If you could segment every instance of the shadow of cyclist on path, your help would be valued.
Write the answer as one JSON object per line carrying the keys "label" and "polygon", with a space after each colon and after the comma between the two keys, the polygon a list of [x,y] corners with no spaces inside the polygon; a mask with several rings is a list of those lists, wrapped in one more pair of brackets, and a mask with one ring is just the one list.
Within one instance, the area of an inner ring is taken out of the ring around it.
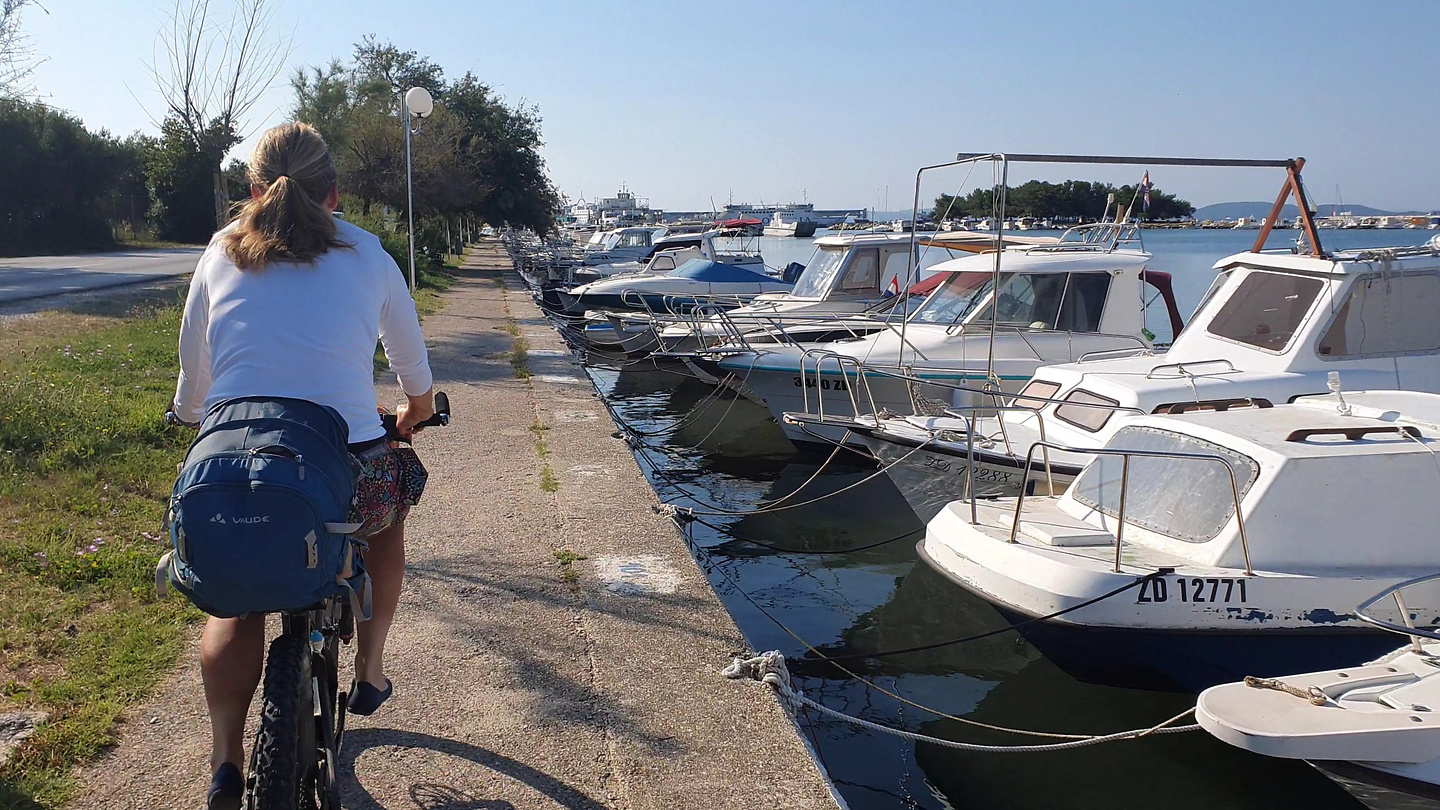
{"label": "shadow of cyclist on path", "polygon": [[419,783],[410,788],[410,798],[419,810],[514,810],[514,805],[508,801],[495,799],[489,800],[476,798],[450,786],[428,783]]}
{"label": "shadow of cyclist on path", "polygon": [[[531,767],[479,746],[422,733],[382,728],[359,728],[345,732],[338,772],[343,806],[349,810],[388,810],[367,789],[362,775],[356,775],[356,759],[367,750],[379,748],[422,749],[468,761],[522,784],[569,810],[603,810],[602,803],[565,783]],[[504,799],[474,797],[453,786],[438,784],[432,778],[413,783],[408,790],[415,807],[424,810],[513,810],[514,804]]]}

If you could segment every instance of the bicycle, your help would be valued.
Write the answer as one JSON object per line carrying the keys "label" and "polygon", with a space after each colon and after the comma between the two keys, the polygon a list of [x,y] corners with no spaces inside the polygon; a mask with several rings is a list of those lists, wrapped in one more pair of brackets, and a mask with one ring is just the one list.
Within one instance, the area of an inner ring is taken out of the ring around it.
{"label": "bicycle", "polygon": [[[262,683],[260,719],[246,777],[242,806],[247,810],[340,810],[336,772],[344,731],[348,694],[341,689],[339,678],[339,645],[352,642],[356,625],[350,600],[336,597],[306,608],[281,613],[282,632],[268,646]],[[435,415],[418,426],[443,426],[449,423],[450,409],[446,394],[435,393]],[[396,415],[381,415],[388,439],[406,441],[396,430]],[[167,414],[167,420],[174,424],[173,414]]]}

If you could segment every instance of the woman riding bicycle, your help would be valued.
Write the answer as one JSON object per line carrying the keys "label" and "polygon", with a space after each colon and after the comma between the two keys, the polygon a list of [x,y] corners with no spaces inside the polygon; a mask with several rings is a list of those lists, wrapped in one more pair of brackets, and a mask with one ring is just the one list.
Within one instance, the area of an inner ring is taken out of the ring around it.
{"label": "woman riding bicycle", "polygon": [[[337,409],[349,426],[350,451],[359,464],[355,521],[363,526],[354,536],[369,543],[364,562],[373,582],[373,619],[359,623],[354,686],[350,691],[349,712],[372,714],[392,693],[382,665],[385,641],[397,607],[404,571],[403,520],[423,485],[423,469],[391,448],[377,410],[372,361],[377,336],[408,400],[397,408],[398,432],[408,438],[433,413],[432,376],[415,308],[398,267],[376,236],[333,216],[338,203],[337,173],[327,145],[315,129],[295,122],[265,132],[248,165],[251,197],[233,222],[214,236],[200,260],[190,284],[179,340],[180,371],[173,409],[184,422],[198,422],[210,405],[235,397],[270,396],[308,400]],[[201,667],[212,728],[212,781],[206,803],[211,810],[238,808],[241,800],[244,723],[262,672],[265,640],[263,614],[231,619],[209,618],[202,638]]]}

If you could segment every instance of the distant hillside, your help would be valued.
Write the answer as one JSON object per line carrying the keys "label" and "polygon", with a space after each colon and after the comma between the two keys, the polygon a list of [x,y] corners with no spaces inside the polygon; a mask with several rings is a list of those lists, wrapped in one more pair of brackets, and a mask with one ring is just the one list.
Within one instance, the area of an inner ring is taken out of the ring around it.
{"label": "distant hillside", "polygon": [[[1254,201],[1256,202],[1230,202],[1208,205],[1197,209],[1194,215],[1197,220],[1213,220],[1236,219],[1240,217],[1261,218],[1267,216],[1273,203]],[[1317,206],[1317,216],[1330,216],[1339,211],[1347,211],[1356,216],[1374,216],[1391,215],[1399,213],[1426,213],[1424,212],[1396,212],[1377,209],[1362,205],[1347,204],[1343,206],[1326,204]],[[1293,205],[1286,205],[1281,216],[1288,219],[1294,219],[1298,214],[1298,208]]]}

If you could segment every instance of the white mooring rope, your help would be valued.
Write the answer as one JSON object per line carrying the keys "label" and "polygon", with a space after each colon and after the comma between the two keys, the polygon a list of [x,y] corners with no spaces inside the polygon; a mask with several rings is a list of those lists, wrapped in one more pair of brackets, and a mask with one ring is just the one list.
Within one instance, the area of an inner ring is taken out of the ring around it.
{"label": "white mooring rope", "polygon": [[749,679],[770,685],[785,704],[793,709],[804,705],[831,717],[866,729],[907,739],[964,751],[984,753],[1034,753],[1075,749],[1108,742],[1192,731],[1201,728],[1198,724],[1179,726],[1170,725],[1194,713],[1193,708],[1155,726],[1105,735],[1091,736],[1065,742],[1031,745],[999,746],[959,742],[916,733],[876,723],[837,711],[808,698],[792,687],[784,655],[778,651],[770,651],[748,659],[736,658],[721,673],[730,680]]}

